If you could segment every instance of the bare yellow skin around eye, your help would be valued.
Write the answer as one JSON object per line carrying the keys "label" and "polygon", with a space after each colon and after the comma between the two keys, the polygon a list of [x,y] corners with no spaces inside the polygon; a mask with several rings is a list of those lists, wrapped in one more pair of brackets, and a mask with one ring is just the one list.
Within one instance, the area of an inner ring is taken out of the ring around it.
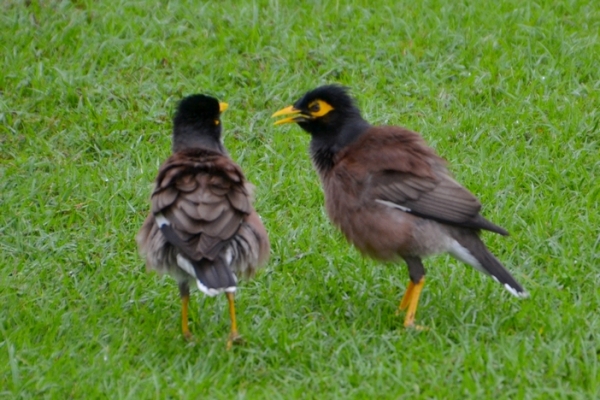
{"label": "bare yellow skin around eye", "polygon": [[215,125],[219,125],[220,121],[218,120],[213,121],[215,122]]}
{"label": "bare yellow skin around eye", "polygon": [[310,110],[310,114],[314,117],[321,117],[327,114],[334,109],[333,107],[326,102],[322,100],[315,100],[309,104],[308,109]]}

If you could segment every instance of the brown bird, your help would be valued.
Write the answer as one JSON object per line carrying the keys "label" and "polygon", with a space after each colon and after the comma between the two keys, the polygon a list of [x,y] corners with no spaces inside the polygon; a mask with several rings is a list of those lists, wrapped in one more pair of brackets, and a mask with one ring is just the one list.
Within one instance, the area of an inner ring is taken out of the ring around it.
{"label": "brown bird", "polygon": [[136,238],[140,253],[146,260],[147,267],[161,273],[168,273],[178,282],[182,304],[182,332],[187,339],[192,337],[188,325],[188,308],[190,284],[210,297],[225,292],[228,300],[231,323],[231,331],[228,342],[228,349],[239,337],[236,321],[234,299],[237,283],[236,274],[245,277],[253,276],[258,267],[265,264],[269,256],[270,247],[268,237],[260,218],[252,206],[253,186],[247,181],[240,167],[230,159],[221,141],[221,126],[220,115],[227,107],[227,103],[220,103],[214,98],[203,95],[193,95],[182,99],[173,120],[172,154],[160,167],[151,198],[151,211]]}
{"label": "brown bird", "polygon": [[420,294],[424,285],[425,270],[422,261],[423,257],[441,253],[448,253],[498,281],[512,294],[519,297],[526,297],[527,293],[505,268],[489,251],[479,237],[481,229],[505,235],[509,232],[480,216],[481,204],[477,198],[453,179],[446,167],[446,162],[431,149],[420,135],[404,128],[393,126],[374,126],[365,121],[346,88],[335,85],[326,85],[308,92],[293,105],[276,112],[273,117],[290,115],[274,124],[296,123],[311,135],[310,154],[324,188],[326,208],[329,217],[351,243],[364,254],[376,259],[388,261],[402,257],[409,268],[410,282],[399,306],[399,310],[408,309],[404,323],[406,327],[413,326]]}

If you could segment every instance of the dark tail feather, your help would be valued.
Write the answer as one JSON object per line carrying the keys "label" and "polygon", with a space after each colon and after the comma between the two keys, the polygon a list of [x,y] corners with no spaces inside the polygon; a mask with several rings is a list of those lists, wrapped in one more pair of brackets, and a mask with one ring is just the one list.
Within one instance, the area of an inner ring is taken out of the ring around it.
{"label": "dark tail feather", "polygon": [[237,280],[235,276],[228,266],[224,264],[220,257],[212,261],[207,259],[203,259],[192,263],[199,283],[199,289],[209,295],[215,295],[223,291],[234,291],[237,284]]}
{"label": "dark tail feather", "polygon": [[[518,297],[528,297],[528,293],[523,288],[510,273],[492,253],[487,248],[478,236],[473,232],[468,232],[470,233],[454,236],[458,243],[469,253],[466,257],[458,251],[453,251],[452,254],[463,261],[471,265],[481,271],[490,275],[507,289],[512,294]],[[474,265],[472,258],[476,260],[479,265]]]}
{"label": "dark tail feather", "polygon": [[[195,256],[195,249],[186,242],[181,239],[171,226],[169,222],[160,212],[155,215],[157,223],[162,233],[167,241],[182,253],[177,256],[179,266],[191,275],[197,277],[198,288],[204,293],[210,296],[214,296],[219,293],[225,291],[234,291],[237,284],[237,279],[233,273],[220,257],[211,260],[204,258],[198,261],[194,260]],[[191,268],[193,268],[195,274],[192,274]]]}

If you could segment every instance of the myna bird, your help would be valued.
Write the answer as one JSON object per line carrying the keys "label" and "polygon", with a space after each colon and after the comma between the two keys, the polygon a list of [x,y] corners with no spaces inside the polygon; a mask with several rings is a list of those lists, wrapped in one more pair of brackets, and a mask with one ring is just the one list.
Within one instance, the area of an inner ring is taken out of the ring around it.
{"label": "myna bird", "polygon": [[505,235],[509,232],[480,216],[481,204],[477,198],[453,179],[446,167],[446,162],[431,149],[420,135],[405,128],[394,126],[374,126],[362,118],[360,111],[346,89],[336,85],[326,85],[308,92],[293,105],[276,112],[272,117],[287,116],[274,124],[296,123],[311,136],[310,153],[324,189],[326,210],[331,220],[360,252],[376,259],[388,261],[402,257],[408,266],[410,281],[398,309],[407,311],[404,326],[413,326],[420,294],[424,285],[425,270],[422,261],[423,257],[446,252],[495,279],[516,297],[527,297],[525,290],[489,251],[479,237],[481,229]]}
{"label": "myna bird", "polygon": [[231,325],[228,347],[239,338],[235,316],[234,295],[237,285],[236,274],[245,277],[253,276],[258,267],[265,264],[269,256],[270,246],[266,231],[252,204],[253,186],[247,181],[240,167],[230,159],[222,143],[220,115],[228,106],[209,96],[196,94],[185,98],[180,102],[173,120],[172,154],[160,167],[151,198],[151,211],[136,238],[140,253],[146,260],[147,267],[161,273],[169,273],[178,283],[182,304],[182,332],[187,339],[192,337],[188,325],[188,307],[190,288],[196,286],[200,291],[209,296],[225,293],[228,299]]}

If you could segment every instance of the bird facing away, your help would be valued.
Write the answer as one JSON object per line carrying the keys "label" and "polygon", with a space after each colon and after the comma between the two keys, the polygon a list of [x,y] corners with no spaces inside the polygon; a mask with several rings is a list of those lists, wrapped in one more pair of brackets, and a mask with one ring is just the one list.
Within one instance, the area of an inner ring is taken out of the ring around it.
{"label": "bird facing away", "polygon": [[228,298],[231,323],[231,330],[227,347],[239,338],[235,315],[234,295],[237,285],[236,274],[245,277],[251,277],[259,267],[267,262],[270,249],[268,237],[260,218],[252,206],[253,186],[247,181],[240,167],[230,159],[221,141],[221,126],[220,115],[227,107],[227,103],[220,103],[214,98],[203,95],[192,95],[181,100],[173,120],[172,154],[160,167],[151,198],[151,210],[136,238],[140,254],[145,258],[147,267],[160,273],[168,273],[177,281],[182,302],[182,332],[187,339],[192,337],[188,325],[188,308],[190,285],[211,297],[224,292]]}
{"label": "bird facing away", "polygon": [[388,261],[402,257],[408,266],[410,281],[398,309],[407,311],[404,323],[406,327],[413,326],[420,294],[424,285],[425,270],[422,261],[423,257],[441,253],[447,253],[499,281],[512,295],[526,297],[527,293],[505,268],[489,251],[479,237],[481,229],[505,235],[509,232],[480,216],[481,204],[477,198],[453,179],[447,169],[445,161],[430,148],[419,134],[401,127],[391,126],[374,126],[365,121],[346,88],[335,85],[326,85],[308,92],[293,105],[276,112],[272,117],[289,116],[274,123],[277,125],[294,122],[311,135],[310,154],[324,189],[326,210],[331,220],[360,252],[376,259]]}

